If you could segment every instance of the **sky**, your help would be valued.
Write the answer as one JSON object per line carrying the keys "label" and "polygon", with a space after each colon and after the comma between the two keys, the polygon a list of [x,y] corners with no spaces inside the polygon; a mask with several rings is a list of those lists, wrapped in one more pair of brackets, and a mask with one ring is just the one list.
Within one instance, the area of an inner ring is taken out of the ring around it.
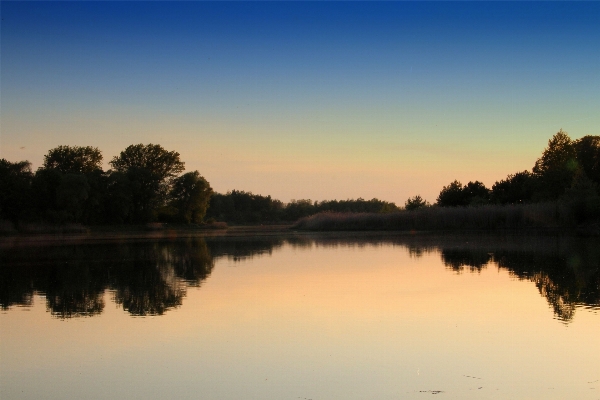
{"label": "sky", "polygon": [[600,2],[166,2],[14,2],[0,1],[1,18],[0,59],[0,157],[12,161],[30,160],[35,171],[50,148],[63,145],[99,147],[104,157],[104,166],[129,145],[154,143],[180,153],[188,171],[198,170],[217,192],[244,190],[282,200],[302,199],[323,200],[373,197],[403,205],[408,197],[419,195],[433,203],[442,187],[457,179],[463,183],[478,180],[489,186],[510,174],[531,168],[552,135],[562,128],[574,139],[587,135],[600,135]]}

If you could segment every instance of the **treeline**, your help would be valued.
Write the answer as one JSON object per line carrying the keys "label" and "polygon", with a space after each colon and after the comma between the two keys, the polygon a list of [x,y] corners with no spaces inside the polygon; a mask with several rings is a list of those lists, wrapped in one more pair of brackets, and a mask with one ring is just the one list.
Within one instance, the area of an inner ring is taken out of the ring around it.
{"label": "treeline", "polygon": [[103,155],[96,147],[60,146],[50,150],[44,157],[43,165],[34,174],[28,161],[12,163],[4,159],[0,159],[0,219],[10,221],[14,224],[33,222],[54,224],[77,223],[92,225],[102,224],[145,223],[159,220],[185,223],[202,221],[207,209],[212,190],[208,182],[196,171],[184,173],[184,165],[178,152],[164,150],[160,145],[148,144],[130,145],[108,163],[113,167],[107,171],[102,170]]}
{"label": "treeline", "polygon": [[[153,222],[197,223],[219,221],[235,224],[286,223],[320,213],[357,213],[388,214],[402,210],[395,204],[377,199],[336,200],[328,201],[294,200],[286,204],[276,199],[238,190],[231,191],[225,194],[213,193],[209,183],[196,171],[184,173],[184,163],[177,152],[164,150],[160,145],[130,145],[108,163],[112,168],[105,172],[102,167],[103,156],[96,147],[61,146],[52,149],[45,155],[42,167],[33,173],[29,161],[12,162],[0,159],[0,220],[10,221],[15,225],[30,222],[55,224],[78,223],[89,225],[114,224],[139,224]],[[491,189],[478,181],[471,181],[464,185],[456,180],[443,187],[433,206],[419,196],[410,197],[403,206],[408,211],[432,207],[454,207],[508,205],[560,202],[563,210],[570,210],[574,222],[600,219],[600,136],[586,136],[574,141],[561,130],[549,140],[548,145],[531,170],[514,173],[495,183]]]}
{"label": "treeline", "polygon": [[33,173],[29,161],[12,162],[0,159],[0,220],[10,221],[16,226],[25,223],[38,223],[57,224],[78,223],[86,225],[121,224],[140,224],[152,222],[195,223],[221,221],[234,224],[283,223],[325,211],[348,212],[388,212],[400,210],[395,204],[376,199],[366,200],[360,198],[356,200],[328,201],[294,200],[286,204],[269,196],[256,195],[249,192],[234,190],[225,194],[214,193],[208,182],[196,171],[184,173],[184,163],[177,152],[164,150],[160,145],[148,144],[130,145],[108,163],[112,168],[107,171],[102,170],[103,155],[96,147],[60,146],[48,151],[40,168]]}
{"label": "treeline", "polygon": [[400,210],[395,204],[377,199],[365,200],[361,198],[354,200],[335,200],[329,201],[293,200],[286,204],[269,196],[256,195],[248,192],[234,190],[225,194],[213,193],[206,216],[209,221],[216,220],[236,224],[246,224],[292,222],[304,217],[323,212],[357,212],[386,213]]}
{"label": "treeline", "polygon": [[[445,207],[528,204],[536,203],[561,202],[563,206],[572,209],[575,222],[600,218],[600,136],[586,136],[573,141],[567,134],[561,130],[549,140],[548,145],[534,165],[531,171],[527,170],[508,175],[505,179],[495,182],[491,189],[478,181],[472,181],[464,185],[456,180],[443,187],[436,200],[435,206]],[[419,196],[406,200],[405,209],[410,210],[431,206]]]}

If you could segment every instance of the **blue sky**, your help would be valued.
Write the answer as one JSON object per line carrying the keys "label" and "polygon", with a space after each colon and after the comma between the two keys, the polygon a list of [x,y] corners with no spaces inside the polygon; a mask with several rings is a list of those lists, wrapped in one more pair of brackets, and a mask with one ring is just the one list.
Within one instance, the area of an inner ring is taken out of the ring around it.
{"label": "blue sky", "polygon": [[199,170],[217,191],[246,190],[284,200],[310,198],[314,200],[376,197],[402,204],[407,197],[420,194],[432,202],[443,185],[455,179],[484,181],[488,186],[510,173],[530,169],[551,136],[561,128],[575,138],[600,132],[600,3],[546,2],[304,3],[200,2],[1,2],[1,117],[0,156],[13,161],[29,159],[37,169],[48,149],[62,144],[99,146],[107,162],[130,143],[157,143],[180,152],[188,170]]}

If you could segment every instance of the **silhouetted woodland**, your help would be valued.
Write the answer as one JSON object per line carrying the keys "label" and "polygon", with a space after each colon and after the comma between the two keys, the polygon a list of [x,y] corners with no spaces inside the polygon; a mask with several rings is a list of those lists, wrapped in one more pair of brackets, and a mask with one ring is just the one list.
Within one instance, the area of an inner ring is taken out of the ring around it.
{"label": "silhouetted woodland", "polygon": [[99,149],[93,147],[61,146],[50,150],[44,158],[43,166],[33,173],[29,161],[12,163],[4,159],[0,159],[0,220],[6,220],[17,226],[33,222],[52,224],[77,223],[87,225],[126,224],[142,224],[151,222],[196,223],[219,221],[236,224],[250,224],[292,222],[302,217],[325,211],[348,212],[388,212],[400,210],[395,204],[376,199],[368,200],[361,199],[351,200],[314,202],[310,200],[294,200],[287,204],[267,196],[256,195],[249,192],[234,190],[225,194],[213,193],[209,183],[196,171],[184,173],[184,163],[177,152],[164,150],[160,145],[148,144],[130,145],[110,162],[111,169],[105,172],[101,168],[103,157]]}
{"label": "silhouetted woodland", "polygon": [[[86,225],[141,224],[152,222],[188,223],[271,224],[292,222],[324,212],[340,223],[339,213],[351,213],[388,215],[387,229],[405,229],[407,224],[397,226],[389,223],[389,215],[401,214],[402,208],[393,203],[375,199],[312,201],[307,199],[293,200],[286,204],[276,199],[239,190],[233,190],[224,194],[214,193],[208,182],[196,171],[184,173],[184,164],[178,153],[153,144],[129,146],[109,162],[111,169],[105,172],[102,168],[103,155],[96,147],[60,146],[50,150],[44,157],[43,166],[33,173],[29,161],[12,162],[0,159],[0,223],[5,231],[8,223],[18,228],[33,223],[56,225],[75,223]],[[600,136],[587,136],[574,140],[561,130],[549,140],[548,145],[530,171],[515,172],[488,188],[480,181],[472,181],[464,185],[456,180],[441,189],[435,204],[431,205],[418,195],[408,199],[402,209],[421,215],[424,209],[481,207],[495,215],[506,214],[499,219],[512,221],[525,213],[519,208],[498,210],[491,206],[514,206],[538,204],[540,210],[546,210],[550,202],[555,209],[553,224],[577,224],[600,220]],[[474,228],[507,227],[489,221]],[[452,229],[469,223],[457,222],[437,225]],[[350,229],[360,229],[360,221],[356,220]],[[518,229],[529,224],[525,222],[511,226]],[[411,217],[391,217],[405,220],[417,218]],[[430,213],[440,217],[440,212]],[[328,220],[318,216],[319,221]]]}
{"label": "silhouetted woodland", "polygon": [[489,189],[482,182],[472,181],[464,185],[456,180],[442,188],[433,206],[417,195],[407,200],[403,211],[386,215],[371,213],[350,214],[334,213],[323,213],[301,219],[295,225],[296,229],[317,230],[472,230],[574,228],[583,235],[600,236],[600,136],[585,136],[575,141],[561,130],[549,140],[548,145],[531,170],[508,175],[505,179],[498,181]]}
{"label": "silhouetted woodland", "polygon": [[465,185],[456,180],[443,187],[435,203],[440,207],[474,206],[490,204],[526,204],[559,201],[573,209],[575,221],[580,222],[587,219],[596,219],[600,217],[600,136],[585,136],[577,140],[573,140],[561,130],[549,140],[548,145],[534,165],[531,171],[523,171],[508,175],[505,179],[498,181],[489,189],[480,181],[469,182]]}

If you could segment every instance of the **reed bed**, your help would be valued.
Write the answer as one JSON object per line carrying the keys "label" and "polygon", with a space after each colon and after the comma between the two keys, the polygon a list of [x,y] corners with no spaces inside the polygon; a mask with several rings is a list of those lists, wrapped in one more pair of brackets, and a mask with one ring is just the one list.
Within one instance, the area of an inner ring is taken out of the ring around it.
{"label": "reed bed", "polygon": [[448,230],[501,230],[524,229],[541,229],[558,228],[566,225],[570,225],[568,212],[557,203],[538,203],[518,205],[485,205],[477,207],[428,207],[410,211],[403,210],[398,212],[384,214],[374,213],[337,213],[325,212],[301,219],[294,224],[294,229],[314,231],[365,230],[425,231]]}

